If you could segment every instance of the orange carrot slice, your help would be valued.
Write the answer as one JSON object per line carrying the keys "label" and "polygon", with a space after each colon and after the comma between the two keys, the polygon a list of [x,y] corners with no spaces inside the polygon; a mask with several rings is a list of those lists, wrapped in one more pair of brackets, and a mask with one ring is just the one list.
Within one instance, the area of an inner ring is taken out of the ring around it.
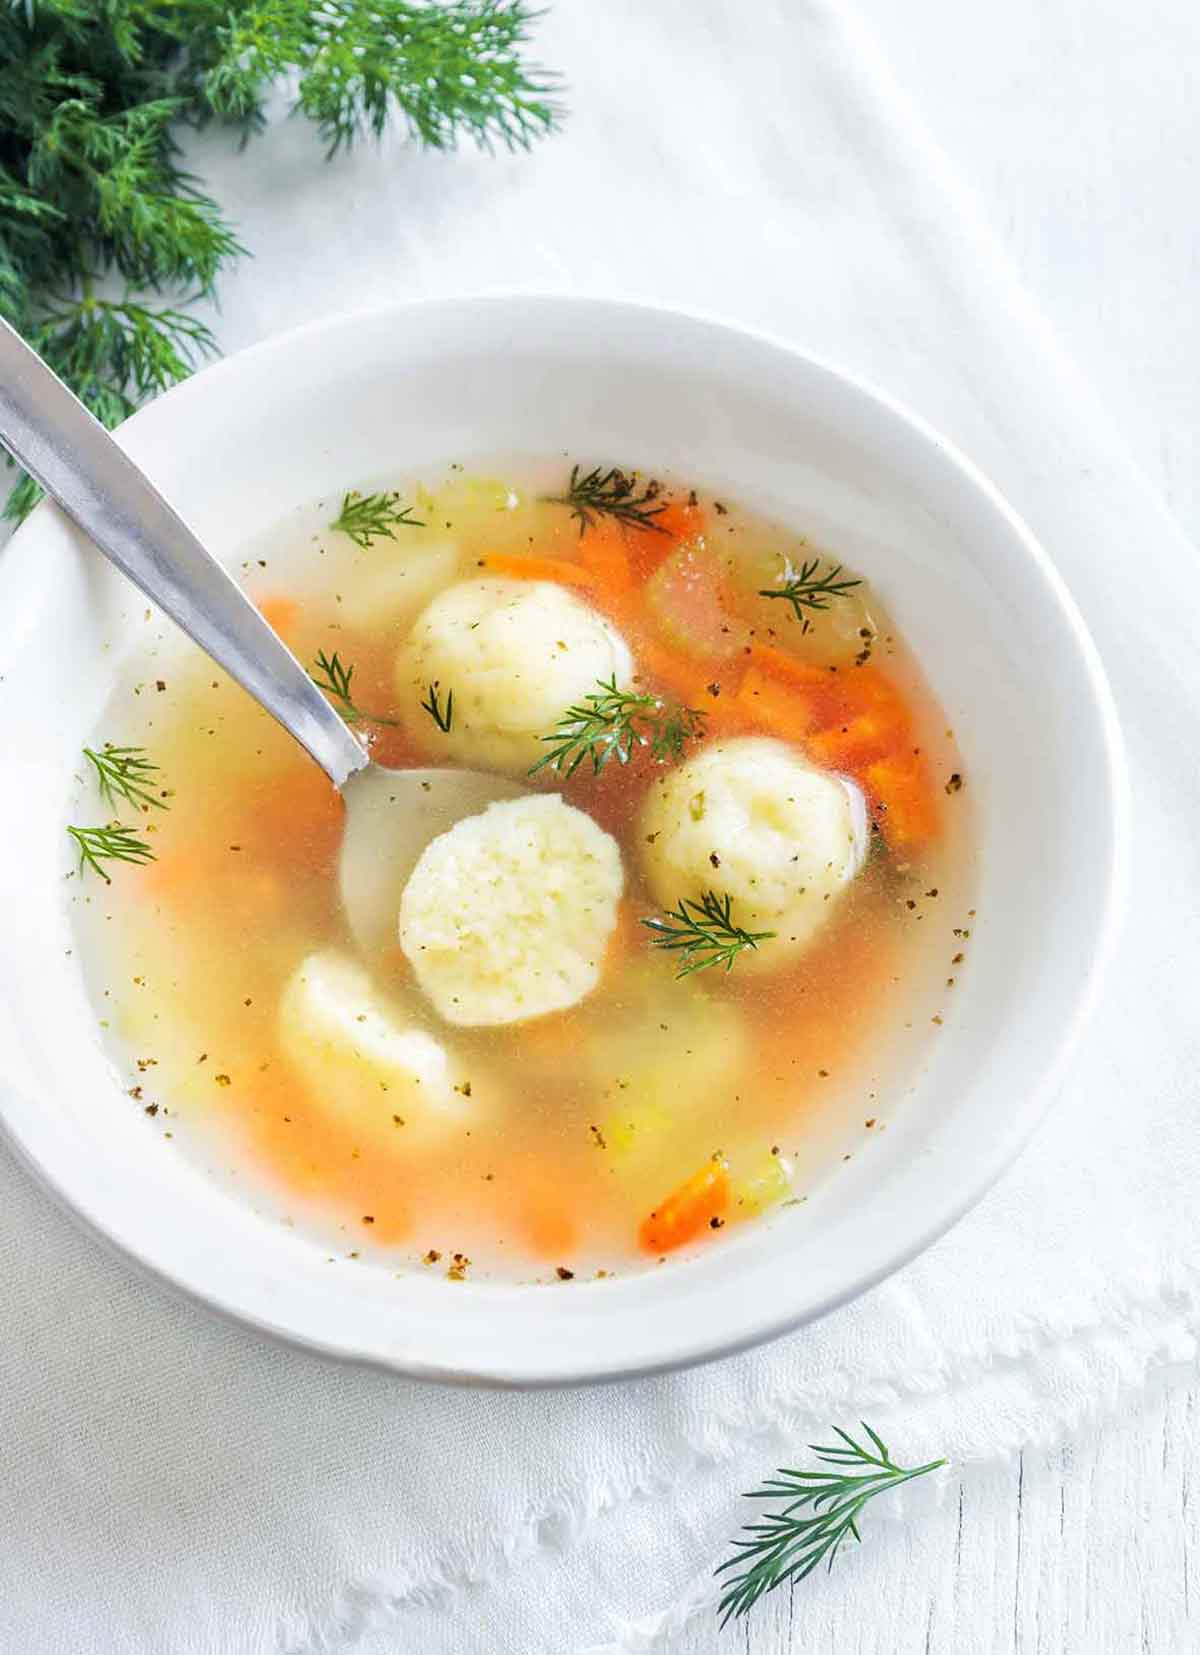
{"label": "orange carrot slice", "polygon": [[703,710],[715,716],[714,697],[708,686],[716,682],[721,689],[731,693],[728,669],[706,669],[695,661],[681,656],[659,641],[649,640],[638,645],[636,651],[640,670],[638,679],[647,676],[663,686],[684,705]]}
{"label": "orange carrot slice", "polygon": [[939,813],[928,769],[915,754],[902,752],[866,765],[861,778],[873,799],[882,833],[893,850],[910,850],[918,848],[936,837],[939,827]]}
{"label": "orange carrot slice", "polygon": [[884,709],[860,713],[845,724],[822,730],[806,739],[806,746],[810,756],[817,762],[834,769],[854,770],[893,751],[906,737],[908,725],[901,709]]}
{"label": "orange carrot slice", "polygon": [[713,1156],[703,1167],[675,1189],[645,1219],[639,1229],[639,1242],[645,1250],[658,1254],[672,1250],[694,1239],[723,1214],[729,1204],[730,1184],[727,1164],[722,1156]]}
{"label": "orange carrot slice", "polygon": [[706,525],[706,514],[699,505],[683,501],[674,500],[664,503],[661,510],[655,513],[653,520],[656,530],[678,541],[698,537],[704,532]]}
{"label": "orange carrot slice", "polygon": [[[517,1223],[522,1238],[532,1253],[551,1262],[561,1262],[578,1247],[579,1227],[571,1209],[572,1193],[564,1181],[564,1169],[550,1161],[529,1163],[515,1180],[522,1188],[517,1207]],[[573,1199],[579,1199],[577,1190]]]}
{"label": "orange carrot slice", "polygon": [[515,579],[534,581],[545,581],[594,592],[598,585],[597,577],[579,564],[557,559],[501,553],[489,553],[479,561],[487,572]]}
{"label": "orange carrot slice", "polygon": [[321,867],[336,852],[343,828],[343,804],[341,796],[315,764],[298,755],[296,761],[264,775],[260,785],[245,790],[229,820],[230,844],[237,843],[246,855],[260,858],[278,867]]}
{"label": "orange carrot slice", "polygon": [[605,592],[614,596],[631,593],[633,585],[632,567],[624,533],[619,525],[606,520],[593,522],[578,541],[579,564]]}
{"label": "orange carrot slice", "polygon": [[653,517],[654,528],[630,530],[627,542],[635,583],[641,583],[648,579],[682,542],[701,539],[705,531],[706,519],[702,509],[682,501],[667,501]]}
{"label": "orange carrot slice", "polygon": [[749,657],[752,665],[761,671],[799,689],[832,697],[838,693],[838,685],[834,676],[825,668],[821,668],[804,661],[784,650],[756,639],[749,645]]}
{"label": "orange carrot slice", "polygon": [[263,617],[277,634],[286,642],[294,632],[298,614],[298,606],[295,600],[281,595],[258,599],[256,606]]}
{"label": "orange carrot slice", "polygon": [[806,743],[808,738],[823,722],[824,709],[821,698],[811,691],[787,684],[751,664],[743,677],[735,699],[737,707],[749,721],[773,735],[792,743]]}

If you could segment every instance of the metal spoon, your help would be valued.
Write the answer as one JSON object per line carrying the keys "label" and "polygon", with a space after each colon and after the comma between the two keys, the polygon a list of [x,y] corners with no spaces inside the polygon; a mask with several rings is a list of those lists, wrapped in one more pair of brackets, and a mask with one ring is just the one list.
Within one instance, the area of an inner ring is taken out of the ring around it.
{"label": "metal spoon", "polygon": [[431,838],[492,802],[519,796],[526,790],[511,779],[478,772],[440,769],[398,770],[377,765],[248,598],[110,435],[13,329],[0,320],[0,441],[107,557],[219,664],[304,747],[345,798],[346,816],[339,871],[342,902],[355,940],[368,951],[395,940],[400,895],[417,858]]}

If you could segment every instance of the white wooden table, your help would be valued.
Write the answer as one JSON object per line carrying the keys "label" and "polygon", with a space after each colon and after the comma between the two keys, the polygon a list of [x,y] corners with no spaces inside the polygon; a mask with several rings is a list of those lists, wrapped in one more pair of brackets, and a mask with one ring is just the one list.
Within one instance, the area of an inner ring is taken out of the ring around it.
{"label": "white wooden table", "polygon": [[1151,1398],[1139,1398],[1107,1421],[1050,1450],[1028,1450],[1012,1465],[964,1479],[956,1497],[915,1524],[879,1523],[858,1553],[844,1553],[831,1575],[815,1575],[793,1592],[762,1600],[750,1618],[720,1636],[709,1623],[698,1624],[671,1649],[671,1655],[782,1655],[796,1651],[850,1655],[1180,1655],[1200,1648],[1200,1505],[1196,1498],[1198,1388],[1178,1383]]}

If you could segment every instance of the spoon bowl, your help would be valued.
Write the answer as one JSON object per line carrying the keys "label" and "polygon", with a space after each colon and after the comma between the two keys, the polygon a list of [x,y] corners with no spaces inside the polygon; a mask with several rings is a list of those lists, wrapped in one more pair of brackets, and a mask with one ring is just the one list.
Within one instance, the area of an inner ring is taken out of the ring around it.
{"label": "spoon bowl", "polygon": [[461,819],[480,812],[495,801],[517,798],[529,790],[511,779],[481,772],[448,769],[396,770],[372,763],[354,774],[342,788],[346,812],[339,864],[339,887],[344,913],[355,940],[363,954],[372,955],[396,940],[401,895],[415,865],[426,845]]}

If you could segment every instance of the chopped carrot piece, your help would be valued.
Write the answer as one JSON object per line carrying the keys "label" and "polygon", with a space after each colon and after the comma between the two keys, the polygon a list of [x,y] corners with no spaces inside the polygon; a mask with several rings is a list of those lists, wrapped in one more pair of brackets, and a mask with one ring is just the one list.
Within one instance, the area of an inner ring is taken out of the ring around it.
{"label": "chopped carrot piece", "polygon": [[256,606],[263,617],[276,633],[287,643],[294,630],[298,615],[298,606],[295,600],[284,596],[274,596],[258,600]]}
{"label": "chopped carrot piece", "polygon": [[839,686],[828,669],[817,667],[775,646],[763,643],[756,639],[749,646],[750,663],[761,671],[798,688],[831,696],[837,694]]}
{"label": "chopped carrot piece", "polygon": [[678,541],[697,537],[705,531],[706,517],[702,508],[697,504],[693,505],[685,501],[674,500],[665,503],[660,511],[656,512],[652,520],[656,530]]}
{"label": "chopped carrot piece", "polygon": [[294,894],[280,871],[225,846],[193,841],[167,851],[147,868],[146,879],[139,884],[149,898],[182,913],[190,909],[211,909],[212,892],[220,891],[222,900],[237,915],[240,926],[251,931],[280,924],[294,904]]}
{"label": "chopped carrot piece", "polygon": [[730,1184],[727,1164],[721,1156],[714,1156],[703,1167],[675,1189],[643,1222],[639,1230],[639,1242],[646,1251],[660,1254],[692,1241],[723,1214],[729,1204]]}
{"label": "chopped carrot piece", "polygon": [[230,806],[223,824],[229,839],[219,848],[238,847],[233,860],[250,860],[293,872],[325,866],[337,850],[343,828],[343,803],[340,795],[316,764],[299,754],[282,765],[269,767],[244,782]]}
{"label": "chopped carrot piece", "polygon": [[548,1260],[557,1261],[569,1256],[578,1246],[578,1225],[571,1212],[567,1195],[563,1192],[562,1169],[547,1165],[540,1168],[536,1180],[531,1179],[519,1206],[519,1226],[526,1243],[535,1254]]}
{"label": "chopped carrot piece", "polygon": [[822,730],[806,739],[807,752],[816,762],[834,769],[852,770],[885,756],[904,740],[909,725],[900,708],[863,712],[842,725]]}
{"label": "chopped carrot piece", "polygon": [[885,838],[894,851],[916,849],[936,837],[939,825],[937,805],[927,766],[914,754],[900,752],[865,766],[862,778],[877,809],[879,823]]}
{"label": "chopped carrot piece", "polygon": [[885,711],[900,715],[904,714],[905,702],[891,678],[874,667],[851,668],[838,676],[839,693],[848,709],[856,712],[868,710]]}
{"label": "chopped carrot piece", "polygon": [[595,575],[579,564],[557,559],[501,553],[488,553],[479,561],[487,572],[511,578],[533,581],[545,581],[589,591],[595,591],[599,584]]}
{"label": "chopped carrot piece", "polygon": [[752,665],[746,672],[736,695],[736,705],[749,721],[788,742],[805,743],[810,735],[823,721],[824,710],[820,699],[811,692],[783,682]]}
{"label": "chopped carrot piece", "polygon": [[[681,656],[664,644],[650,640],[638,644],[636,651],[640,669],[638,682],[647,677],[665,689],[683,705],[705,712],[707,718],[706,729],[711,732],[744,722],[733,710],[736,703],[735,682],[730,682],[730,669],[708,667]],[[723,694],[714,695],[711,687],[714,683]]]}
{"label": "chopped carrot piece", "polygon": [[654,529],[631,530],[627,542],[633,571],[637,582],[645,582],[682,542],[700,539],[707,524],[702,508],[680,501],[668,501],[652,517]]}
{"label": "chopped carrot piece", "polygon": [[247,1144],[289,1197],[299,1196],[340,1217],[350,1216],[355,1224],[356,1244],[393,1245],[406,1238],[412,1229],[401,1164],[402,1132],[397,1130],[396,1154],[363,1143],[343,1121],[326,1113],[279,1065],[268,1074],[258,1074],[245,1090],[237,1082],[216,1100],[239,1128]]}
{"label": "chopped carrot piece", "polygon": [[602,591],[611,596],[628,595],[633,589],[632,569],[624,533],[619,525],[606,519],[594,522],[579,539],[579,563],[585,572],[592,576]]}
{"label": "chopped carrot piece", "polygon": [[342,829],[342,800],[313,763],[299,758],[282,769],[267,769],[262,780],[241,790],[222,819],[219,839],[169,838],[139,885],[152,900],[162,902],[179,912],[211,913],[212,892],[220,891],[223,903],[250,929],[276,925],[295,909],[297,898],[294,870],[325,867],[337,849]]}

